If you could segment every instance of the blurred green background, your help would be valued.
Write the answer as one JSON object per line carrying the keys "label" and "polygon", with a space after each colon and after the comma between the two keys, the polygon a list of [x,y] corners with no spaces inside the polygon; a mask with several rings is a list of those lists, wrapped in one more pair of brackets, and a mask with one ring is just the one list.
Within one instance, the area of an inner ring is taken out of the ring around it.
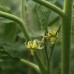
{"label": "blurred green background", "polygon": [[[28,51],[25,47],[24,43],[25,41],[24,36],[19,26],[16,22],[0,17],[0,74],[36,74],[36,72],[31,68],[27,66],[21,62],[20,62],[19,58],[21,58],[29,60],[33,62],[34,62],[33,58],[31,57],[29,52]],[[38,38],[37,39],[41,37],[44,33],[45,28],[48,26],[48,28],[51,28],[56,27],[56,30],[61,23],[61,19],[58,14],[57,14],[49,9],[48,9],[45,7],[36,3],[31,0],[24,0],[24,12],[23,19],[28,29],[30,35],[32,39]],[[0,11],[6,12],[12,14],[13,14],[20,18],[21,19],[22,8],[21,1],[22,0],[0,0]],[[60,74],[60,63],[61,55],[60,57],[61,49],[61,30],[60,32],[60,37],[57,42],[55,46],[51,63],[51,74]],[[73,3],[73,7],[72,22],[72,28],[71,35],[72,33],[71,48],[71,65],[70,74],[74,74],[74,38],[73,40],[74,36],[74,5]],[[63,8],[63,4],[64,0],[47,0],[54,4],[61,8],[61,9]],[[41,56],[42,57],[43,57],[42,53]],[[55,20],[54,21],[54,22],[51,21]]]}

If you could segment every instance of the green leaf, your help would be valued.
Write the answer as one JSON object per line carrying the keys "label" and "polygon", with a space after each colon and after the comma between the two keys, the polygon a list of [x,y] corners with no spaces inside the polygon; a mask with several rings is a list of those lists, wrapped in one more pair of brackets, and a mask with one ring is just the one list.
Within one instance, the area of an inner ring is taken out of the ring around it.
{"label": "green leaf", "polygon": [[14,42],[16,38],[17,34],[17,26],[15,22],[11,22],[6,24],[5,25],[4,37],[7,41]]}
{"label": "green leaf", "polygon": [[36,10],[40,24],[43,29],[45,29],[46,28],[48,24],[49,16],[51,11],[47,8],[41,5],[37,4],[36,9]]}

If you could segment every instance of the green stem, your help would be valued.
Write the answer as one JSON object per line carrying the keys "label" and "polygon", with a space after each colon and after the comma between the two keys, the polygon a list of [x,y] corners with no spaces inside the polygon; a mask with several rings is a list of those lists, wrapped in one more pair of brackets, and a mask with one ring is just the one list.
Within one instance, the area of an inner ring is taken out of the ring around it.
{"label": "green stem", "polygon": [[14,15],[4,12],[0,11],[0,17],[3,17],[14,21],[18,23],[22,30],[24,34],[26,40],[29,41],[30,40],[30,36],[29,35],[26,27],[23,21]]}
{"label": "green stem", "polygon": [[62,50],[61,55],[61,62],[62,60],[61,65],[61,74],[70,74],[70,53],[71,45],[70,47],[71,41],[71,22],[72,10],[72,6],[73,0],[65,0],[64,6],[64,10],[65,14],[63,18],[62,19],[62,24],[63,22],[62,27],[62,48],[61,52]]}
{"label": "green stem", "polygon": [[32,0],[34,1],[41,4],[54,11],[59,14],[59,15],[63,17],[64,13],[62,9],[61,9],[55,5],[47,1],[43,0]]}
{"label": "green stem", "polygon": [[35,64],[24,59],[20,59],[21,62],[33,68],[34,69],[39,73],[40,73],[40,71],[39,67]]}
{"label": "green stem", "polygon": [[[46,57],[47,69],[47,74],[50,74],[50,68],[49,63],[49,59],[47,47],[48,43],[46,38],[44,38],[44,48]],[[47,35],[48,31],[47,30],[47,26],[45,32],[45,37]]]}
{"label": "green stem", "polygon": [[39,73],[43,74],[46,74],[46,69],[42,61],[37,53],[36,52],[34,56],[33,56],[39,67],[41,72]]}
{"label": "green stem", "polygon": [[24,16],[25,14],[24,15],[25,11],[25,4],[24,6],[25,2],[24,0],[21,0],[21,16],[22,20],[24,20]]}
{"label": "green stem", "polygon": [[48,74],[51,74],[50,70],[51,72],[51,60],[54,48],[55,44],[54,44],[49,48],[51,49],[49,55],[49,59],[48,70]]}

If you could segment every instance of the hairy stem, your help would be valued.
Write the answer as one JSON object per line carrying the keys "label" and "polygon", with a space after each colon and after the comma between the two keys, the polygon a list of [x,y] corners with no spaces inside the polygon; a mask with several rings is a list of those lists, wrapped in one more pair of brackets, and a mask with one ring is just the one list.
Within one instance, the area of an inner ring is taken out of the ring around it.
{"label": "hairy stem", "polygon": [[61,74],[70,74],[70,53],[71,45],[70,47],[71,43],[71,23],[72,9],[72,4],[73,0],[65,0],[64,5],[64,11],[65,15],[64,16],[62,19],[62,48],[61,52],[62,50],[61,55],[61,62],[62,60],[61,65]]}
{"label": "hairy stem", "polygon": [[57,13],[61,16],[63,17],[64,13],[62,9],[61,9],[55,5],[47,1],[43,0],[32,0],[40,4],[45,6],[50,9]]}
{"label": "hairy stem", "polygon": [[14,15],[4,12],[0,11],[0,17],[3,17],[14,21],[19,24],[20,27],[24,34],[26,40],[29,41],[30,40],[30,36],[29,35],[26,27],[23,21]]}
{"label": "hairy stem", "polygon": [[39,74],[40,72],[40,71],[39,67],[35,64],[31,62],[24,59],[20,59],[21,62],[31,67],[37,71]]}

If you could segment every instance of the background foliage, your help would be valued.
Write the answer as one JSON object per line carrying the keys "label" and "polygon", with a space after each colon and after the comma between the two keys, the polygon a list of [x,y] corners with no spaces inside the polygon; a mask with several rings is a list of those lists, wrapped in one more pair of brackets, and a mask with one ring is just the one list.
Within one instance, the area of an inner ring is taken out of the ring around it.
{"label": "background foliage", "polygon": [[[22,58],[27,59],[33,62],[34,62],[33,58],[29,56],[31,55],[30,54],[27,49],[26,49],[24,44],[25,40],[23,34],[20,29],[20,28],[16,22],[0,17],[0,74],[31,74],[36,73],[36,72],[22,63],[20,62],[19,58]],[[36,3],[31,0],[25,0],[24,5],[25,7],[24,12],[25,10],[24,15],[24,21],[26,24],[29,31],[30,36],[31,34],[32,39],[36,38],[40,38],[44,33],[44,29],[45,31],[47,24],[48,26],[48,28],[53,28],[54,25],[57,29],[58,27],[61,23],[61,19],[60,19],[59,15],[58,15],[54,12],[49,9],[48,9],[45,7]],[[19,17],[20,19],[21,17],[21,0],[0,0],[0,11],[9,12],[7,13],[13,14]],[[60,44],[61,44],[60,42],[61,38],[62,37],[60,37],[55,47],[51,64],[52,64],[51,67],[51,73],[54,74],[60,74],[60,48],[61,50]],[[74,74],[74,46],[74,30],[73,32],[74,28],[74,5],[73,7],[72,24],[72,33],[71,50],[71,69],[70,74]],[[63,0],[48,0],[51,2],[55,4],[61,8],[63,8]],[[52,23],[52,22],[55,18],[56,20]],[[42,57],[44,56],[40,53],[40,54]],[[57,17],[59,19],[56,19]],[[61,36],[61,34],[59,35]]]}

